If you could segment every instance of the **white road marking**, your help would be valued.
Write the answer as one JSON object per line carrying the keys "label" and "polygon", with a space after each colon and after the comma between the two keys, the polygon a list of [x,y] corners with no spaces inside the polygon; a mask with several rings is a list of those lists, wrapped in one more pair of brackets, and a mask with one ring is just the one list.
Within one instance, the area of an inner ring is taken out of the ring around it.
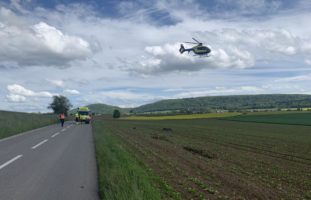
{"label": "white road marking", "polygon": [[65,128],[60,131],[63,132],[67,130]]}
{"label": "white road marking", "polygon": [[0,166],[0,171],[2,169],[13,162],[22,157],[24,155],[19,155],[15,157],[5,163]]}
{"label": "white road marking", "polygon": [[32,147],[32,149],[35,149],[41,145],[48,141],[48,139],[46,139],[37,144]]}
{"label": "white road marking", "polygon": [[12,139],[18,137],[28,134],[32,133],[36,131],[38,131],[42,129],[46,128],[49,126],[44,126],[46,127],[43,127],[27,131],[23,133],[18,134],[11,136],[1,139],[0,138],[0,142],[1,142]]}
{"label": "white road marking", "polygon": [[56,133],[51,136],[53,138],[61,133],[59,132]]}
{"label": "white road marking", "polygon": [[43,127],[42,127],[35,129],[27,131],[26,132],[11,136],[1,139],[0,138],[0,142],[4,142],[4,141],[12,139],[18,137],[28,134],[30,134],[30,133],[38,131],[42,129],[46,129],[45,128],[54,126],[55,125],[51,125]]}

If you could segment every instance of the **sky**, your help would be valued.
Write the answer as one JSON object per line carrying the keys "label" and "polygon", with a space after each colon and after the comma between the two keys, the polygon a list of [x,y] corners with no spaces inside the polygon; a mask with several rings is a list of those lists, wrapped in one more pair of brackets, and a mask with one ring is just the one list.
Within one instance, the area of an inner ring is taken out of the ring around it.
{"label": "sky", "polygon": [[[165,99],[223,95],[254,94],[311,94],[311,11],[311,1],[305,0],[151,0],[116,1],[112,0],[49,0],[0,0],[0,110],[6,110],[28,112],[50,112],[47,108],[54,95],[65,95],[75,107],[96,103],[102,103],[124,107],[133,107]],[[212,51],[209,57],[200,57],[185,53],[181,55],[178,50],[182,42],[187,48],[192,46],[184,42],[191,41],[193,37],[207,45]]]}

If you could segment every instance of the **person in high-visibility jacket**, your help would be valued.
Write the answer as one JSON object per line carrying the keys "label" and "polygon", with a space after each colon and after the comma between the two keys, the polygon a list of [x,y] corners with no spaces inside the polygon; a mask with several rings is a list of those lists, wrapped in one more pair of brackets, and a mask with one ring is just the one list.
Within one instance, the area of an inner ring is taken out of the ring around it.
{"label": "person in high-visibility jacket", "polygon": [[65,116],[64,112],[63,114],[62,112],[59,116],[59,117],[61,124],[62,128],[64,126]]}
{"label": "person in high-visibility jacket", "polygon": [[78,122],[79,122],[79,114],[77,112],[75,115],[75,121]]}

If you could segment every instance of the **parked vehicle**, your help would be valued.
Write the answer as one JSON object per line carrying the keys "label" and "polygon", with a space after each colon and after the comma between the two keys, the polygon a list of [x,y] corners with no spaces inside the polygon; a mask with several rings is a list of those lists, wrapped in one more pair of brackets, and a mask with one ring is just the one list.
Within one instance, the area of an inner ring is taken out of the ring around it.
{"label": "parked vehicle", "polygon": [[84,123],[89,124],[91,121],[91,113],[88,107],[80,107],[79,106],[78,111],[75,116],[76,116],[76,121],[81,122],[86,122]]}

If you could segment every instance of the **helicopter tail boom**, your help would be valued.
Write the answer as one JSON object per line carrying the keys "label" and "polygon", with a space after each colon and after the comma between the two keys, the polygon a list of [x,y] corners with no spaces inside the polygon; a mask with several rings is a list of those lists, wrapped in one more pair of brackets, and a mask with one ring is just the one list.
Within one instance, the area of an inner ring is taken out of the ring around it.
{"label": "helicopter tail boom", "polygon": [[185,49],[182,43],[179,50],[179,51],[182,55],[186,50],[188,53],[192,50],[190,49]]}

